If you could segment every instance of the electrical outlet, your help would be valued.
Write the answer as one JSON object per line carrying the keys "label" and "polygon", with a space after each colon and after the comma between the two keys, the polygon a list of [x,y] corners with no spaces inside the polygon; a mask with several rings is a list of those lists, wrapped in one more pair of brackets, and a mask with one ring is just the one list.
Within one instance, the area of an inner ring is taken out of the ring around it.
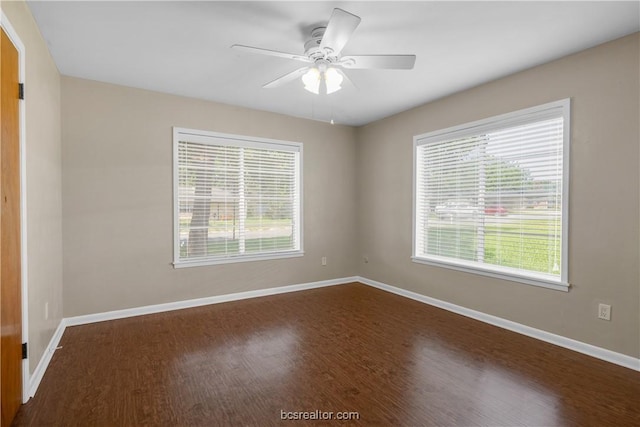
{"label": "electrical outlet", "polygon": [[321,262],[322,266],[326,266],[327,264],[327,257],[325,256],[323,256],[321,260]]}
{"label": "electrical outlet", "polygon": [[369,259],[368,256],[364,256],[363,259],[363,260],[365,264],[369,263]]}
{"label": "electrical outlet", "polygon": [[611,305],[605,304],[599,304],[598,309],[598,318],[609,321],[611,320]]}

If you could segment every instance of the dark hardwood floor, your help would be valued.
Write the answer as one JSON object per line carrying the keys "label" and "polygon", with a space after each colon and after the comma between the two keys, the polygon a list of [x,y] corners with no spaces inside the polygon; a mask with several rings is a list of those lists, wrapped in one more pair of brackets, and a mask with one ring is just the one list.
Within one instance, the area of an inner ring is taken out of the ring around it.
{"label": "dark hardwood floor", "polygon": [[[107,426],[141,425],[154,426],[235,426],[304,425],[461,426],[627,426],[640,425],[640,373],[360,284],[350,284],[67,328],[35,397],[20,409],[14,425]],[[281,421],[282,412],[315,411],[359,413],[359,418],[346,421]]]}

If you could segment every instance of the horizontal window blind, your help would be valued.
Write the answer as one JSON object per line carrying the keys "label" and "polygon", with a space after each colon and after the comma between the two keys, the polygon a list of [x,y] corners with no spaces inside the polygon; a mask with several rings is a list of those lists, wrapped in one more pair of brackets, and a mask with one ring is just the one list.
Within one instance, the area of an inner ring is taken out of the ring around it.
{"label": "horizontal window blind", "polygon": [[300,145],[263,142],[232,137],[205,137],[179,133],[176,141],[177,169],[177,239],[176,262],[226,261],[265,257],[299,251],[301,246],[300,205]]}
{"label": "horizontal window blind", "polygon": [[440,263],[557,283],[563,282],[563,272],[564,218],[563,206],[565,133],[565,109],[558,106],[520,115],[510,116],[508,120],[489,120],[485,123],[421,138],[417,137],[415,143],[415,216],[414,257]]}

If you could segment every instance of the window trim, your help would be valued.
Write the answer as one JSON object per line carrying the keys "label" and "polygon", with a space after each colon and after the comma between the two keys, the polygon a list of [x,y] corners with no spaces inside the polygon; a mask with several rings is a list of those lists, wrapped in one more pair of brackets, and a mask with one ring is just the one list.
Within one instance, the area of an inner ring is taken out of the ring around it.
{"label": "window trim", "polygon": [[[172,150],[173,178],[173,260],[172,264],[175,269],[180,268],[257,261],[273,260],[304,256],[304,229],[303,224],[304,220],[303,207],[303,144],[299,142],[287,141],[257,137],[223,133],[177,127],[173,127],[173,145]],[[299,193],[298,220],[299,225],[297,230],[299,242],[299,249],[294,250],[248,255],[242,254],[211,258],[204,258],[193,260],[180,260],[179,198],[179,172],[178,149],[180,139],[187,135],[190,141],[206,144],[212,144],[217,138],[222,145],[230,145],[248,148],[264,148],[262,144],[268,144],[272,146],[282,146],[286,151],[298,152],[298,169],[296,185]]]}
{"label": "window trim", "polygon": [[[413,262],[451,269],[531,285],[562,291],[568,291],[570,286],[568,278],[569,261],[568,256],[569,217],[570,141],[570,115],[571,98],[566,98],[561,100],[486,118],[414,136],[413,141],[413,173],[412,182],[413,186],[412,203],[412,254],[411,258]],[[446,259],[440,259],[436,256],[417,256],[416,228],[417,206],[417,189],[418,147],[432,142],[469,136],[496,129],[496,126],[509,127],[558,116],[563,117],[563,147],[562,200],[561,273],[559,280],[545,278],[543,273],[520,274],[505,271],[499,266],[480,267],[476,265],[469,265],[462,260]]]}

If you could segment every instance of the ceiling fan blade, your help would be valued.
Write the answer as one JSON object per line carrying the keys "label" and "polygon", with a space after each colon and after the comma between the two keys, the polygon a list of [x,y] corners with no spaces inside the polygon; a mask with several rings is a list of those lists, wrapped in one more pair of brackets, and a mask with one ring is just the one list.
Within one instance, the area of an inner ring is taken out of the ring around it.
{"label": "ceiling fan blade", "polygon": [[360,23],[361,18],[357,16],[338,8],[335,8],[328,23],[319,47],[322,49],[328,48],[336,55],[340,53],[349,40],[352,34]]}
{"label": "ceiling fan blade", "polygon": [[354,88],[354,89],[359,90],[359,89],[348,76],[348,75],[338,68],[336,68],[336,71],[343,77],[344,81],[345,81]]}
{"label": "ceiling fan blade", "polygon": [[254,47],[236,44],[235,44],[230,47],[236,50],[252,53],[265,55],[278,57],[300,61],[305,62],[312,62],[307,56],[276,51]]}
{"label": "ceiling fan blade", "polygon": [[358,56],[343,56],[338,64],[347,69],[413,69],[416,59],[416,55],[360,55]]}
{"label": "ceiling fan blade", "polygon": [[263,88],[275,88],[281,86],[294,80],[301,77],[305,73],[309,70],[309,67],[302,67],[284,75],[264,85]]}

